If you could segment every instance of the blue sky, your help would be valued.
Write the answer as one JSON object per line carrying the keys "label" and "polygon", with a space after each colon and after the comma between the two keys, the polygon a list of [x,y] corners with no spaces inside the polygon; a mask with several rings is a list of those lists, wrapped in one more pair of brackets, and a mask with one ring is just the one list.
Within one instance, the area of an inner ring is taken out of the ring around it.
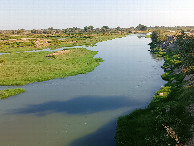
{"label": "blue sky", "polygon": [[57,28],[78,27],[82,28],[87,25],[92,25],[95,27],[102,27],[103,25],[107,25],[110,27],[127,27],[136,26],[141,23],[148,26],[159,26],[163,25],[167,26],[190,25],[194,25],[194,0],[0,0],[0,29],[18,29],[22,28],[27,29],[36,29],[52,27]]}

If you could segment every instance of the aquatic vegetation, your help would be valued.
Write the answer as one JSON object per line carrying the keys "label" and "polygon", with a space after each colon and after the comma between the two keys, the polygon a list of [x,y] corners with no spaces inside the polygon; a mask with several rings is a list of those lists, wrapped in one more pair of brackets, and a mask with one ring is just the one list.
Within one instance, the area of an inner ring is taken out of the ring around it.
{"label": "aquatic vegetation", "polygon": [[[86,73],[91,71],[103,60],[98,58],[93,58],[97,52],[87,50],[82,48],[78,49],[69,49],[73,51],[68,54],[61,54],[56,56],[50,57],[45,57],[51,53],[45,52],[26,52],[24,51],[41,50],[47,48],[53,49],[62,47],[85,46],[95,46],[98,42],[110,40],[116,38],[126,36],[123,34],[113,34],[107,35],[100,33],[98,34],[58,34],[58,36],[49,34],[47,35],[34,35],[28,36],[20,35],[11,39],[13,37],[9,36],[5,41],[0,42],[1,46],[0,48],[0,52],[6,52],[11,54],[4,54],[0,56],[0,85],[22,85],[30,83],[43,81],[58,78],[80,74]],[[64,38],[66,39],[59,39]]]}
{"label": "aquatic vegetation", "polygon": [[26,92],[25,91],[25,89],[21,88],[12,88],[14,89],[10,89],[0,90],[0,99],[5,99],[11,96],[17,95],[18,94]]}
{"label": "aquatic vegetation", "polygon": [[[0,52],[3,53],[11,53],[27,51],[44,49],[47,48],[57,48],[64,47],[83,46],[95,46],[97,42],[105,41],[117,38],[123,37],[127,34],[113,34],[107,35],[100,33],[98,34],[73,34],[69,35],[65,34],[61,34],[58,36],[42,35],[38,35],[24,36],[22,35],[17,37],[13,39],[10,39],[13,37],[9,36],[5,41],[0,41]],[[66,39],[61,39],[64,38]]]}
{"label": "aquatic vegetation", "polygon": [[145,38],[151,38],[151,35],[146,35]]}
{"label": "aquatic vegetation", "polygon": [[93,58],[97,53],[97,51],[91,51],[84,48],[73,48],[75,49],[70,49],[72,53],[58,55],[53,58],[54,57],[45,57],[50,53],[48,52],[30,52],[14,53],[2,55],[0,57],[0,61],[2,57],[7,60],[7,61],[0,66],[0,85],[22,85],[35,82],[39,82],[49,80],[56,78],[62,78],[67,76],[71,76],[79,74],[84,74],[91,71],[97,66],[99,65],[99,62],[103,62],[101,58]]}

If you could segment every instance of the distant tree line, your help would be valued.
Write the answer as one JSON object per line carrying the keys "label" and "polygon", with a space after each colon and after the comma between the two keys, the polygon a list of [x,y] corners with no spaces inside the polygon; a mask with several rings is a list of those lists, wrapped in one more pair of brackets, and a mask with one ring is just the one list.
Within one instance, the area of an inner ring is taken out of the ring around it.
{"label": "distant tree line", "polygon": [[154,27],[149,26],[149,27],[145,25],[140,24],[136,27],[122,28],[119,26],[115,28],[111,28],[108,26],[103,26],[100,28],[93,28],[95,27],[91,25],[87,26],[86,25],[83,29],[81,28],[76,27],[61,29],[56,29],[52,27],[50,27],[46,29],[37,29],[27,30],[23,29],[13,30],[0,30],[0,34],[14,34],[18,35],[23,34],[30,34],[28,33],[35,34],[55,34],[72,33],[129,33],[139,31],[149,31],[162,30],[167,31],[171,30],[172,31],[183,30],[187,32],[193,32],[194,34],[194,26],[178,26],[174,27],[156,26],[152,26]]}
{"label": "distant tree line", "polygon": [[146,31],[147,30],[147,26],[140,24],[136,27],[137,30],[142,31]]}

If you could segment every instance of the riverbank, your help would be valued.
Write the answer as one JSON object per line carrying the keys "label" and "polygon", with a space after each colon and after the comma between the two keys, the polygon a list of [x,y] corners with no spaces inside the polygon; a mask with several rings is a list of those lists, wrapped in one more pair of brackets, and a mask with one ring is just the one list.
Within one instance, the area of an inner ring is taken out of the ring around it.
{"label": "riverbank", "polygon": [[[164,57],[164,65],[161,67],[166,71],[162,76],[163,79],[168,81],[168,83],[158,91],[155,94],[152,101],[146,109],[141,109],[137,110],[126,116],[118,118],[116,137],[117,144],[118,146],[139,145],[182,145],[186,143],[192,136],[192,124],[194,123],[194,119],[189,111],[191,111],[189,107],[194,103],[194,92],[193,80],[192,76],[193,76],[192,63],[191,61],[189,66],[186,66],[187,58],[185,57],[190,54],[184,54],[184,56],[176,49],[175,42],[180,41],[189,46],[188,42],[193,43],[192,37],[188,37],[188,40],[177,35],[177,39],[170,40],[160,41],[154,43],[152,38],[151,48],[151,52],[159,55]],[[161,49],[160,47],[162,43],[166,45],[169,41],[170,46],[165,46]]]}
{"label": "riverbank", "polygon": [[[14,36],[10,35],[7,39],[0,42],[1,46],[0,51],[8,54],[0,54],[0,86],[18,86],[36,82],[40,82],[57,78],[63,78],[67,76],[73,76],[79,74],[84,74],[91,71],[103,61],[101,58],[94,58],[98,51],[91,51],[84,48],[76,48],[66,49],[53,53],[52,54],[48,51],[33,52],[35,50],[42,50],[49,47],[51,50],[54,49],[63,47],[84,46],[95,46],[99,42],[120,38],[126,36],[119,34],[106,35],[100,34],[73,34],[69,35],[65,34],[59,36],[55,36],[43,35],[35,36],[37,35],[28,36],[24,39],[22,35],[20,36]],[[7,89],[5,94],[12,95],[12,90]],[[32,52],[24,52],[26,51],[32,51]],[[62,52],[69,52],[67,53],[60,53]]]}
{"label": "riverbank", "polygon": [[32,52],[14,53],[3,55],[0,56],[0,61],[2,57],[5,61],[1,63],[0,70],[2,70],[2,72],[0,72],[0,85],[24,85],[29,83],[38,82],[49,80],[56,78],[62,78],[67,76],[71,76],[79,74],[84,74],[91,71],[97,66],[99,65],[99,62],[103,62],[101,58],[93,58],[97,53],[97,51],[91,51],[84,48],[72,48],[74,49],[69,49],[71,52],[67,54],[60,54],[56,56],[52,57],[45,57],[50,54],[50,53],[46,51],[44,52]]}
{"label": "riverbank", "polygon": [[25,91],[25,89],[21,88],[13,88],[15,89],[10,89],[0,90],[0,99],[6,99],[10,97],[11,96],[12,96],[26,92]]}
{"label": "riverbank", "polygon": [[6,40],[0,40],[0,45],[1,45],[0,49],[0,53],[12,53],[28,51],[36,50],[40,50],[48,48],[54,49],[64,47],[84,46],[94,46],[97,44],[96,43],[114,39],[116,38],[120,38],[126,36],[126,34],[113,34],[107,35],[100,33],[98,34],[64,34],[52,35],[52,36],[48,34],[49,35],[40,35],[42,34],[36,35],[32,35],[32,34],[28,36],[24,35],[15,36],[11,35],[7,36]]}
{"label": "riverbank", "polygon": [[[7,47],[0,49],[0,52],[7,52],[11,54],[6,54],[0,55],[0,70],[3,70],[0,74],[0,85],[24,85],[29,83],[45,81],[51,79],[82,74],[92,71],[95,67],[99,65],[99,62],[103,62],[101,58],[92,58],[98,53],[95,51],[90,51],[86,49],[82,48],[64,49],[70,51],[70,53],[61,54],[50,57],[47,57],[51,54],[47,51],[37,52],[25,52],[23,51],[41,50],[44,48],[36,48],[35,46],[27,48],[23,47],[13,47],[9,48],[10,44],[8,43]],[[94,45],[98,42],[105,41],[125,36],[125,35],[116,34],[114,35],[104,35],[100,34],[98,35],[97,34],[86,37],[71,36],[71,38],[66,38],[64,42],[62,38],[58,44],[56,44],[55,48],[63,47],[68,45],[71,46]],[[52,43],[51,42],[50,47],[53,48]],[[68,43],[70,40],[71,39],[70,43]],[[25,41],[22,43],[26,43]]]}
{"label": "riverbank", "polygon": [[[100,43],[95,47],[89,47],[88,50],[99,51],[95,57],[101,57],[104,61],[90,73],[67,77],[67,78],[57,79],[25,85],[26,93],[11,97],[7,100],[2,100],[0,103],[0,115],[2,120],[0,120],[0,140],[2,145],[39,145],[39,144],[48,146],[59,145],[102,145],[111,146],[116,145],[115,142],[114,136],[116,128],[116,119],[127,112],[146,105],[150,101],[150,97],[164,82],[159,76],[164,72],[160,67],[163,61],[157,59],[148,52],[149,46],[147,46],[149,39],[142,38],[140,39],[135,35],[130,35],[126,37]],[[10,141],[7,141],[6,137],[10,137]],[[2,86],[2,89],[8,88]],[[150,78],[154,79],[155,81],[150,80]],[[49,54],[53,52],[48,52]]]}

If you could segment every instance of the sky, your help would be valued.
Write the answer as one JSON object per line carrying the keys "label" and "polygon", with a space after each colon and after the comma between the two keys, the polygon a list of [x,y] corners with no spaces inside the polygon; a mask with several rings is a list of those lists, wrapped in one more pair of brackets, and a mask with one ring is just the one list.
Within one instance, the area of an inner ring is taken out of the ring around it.
{"label": "sky", "polygon": [[194,0],[0,0],[0,30],[15,29],[42,29],[50,27],[61,29],[72,27],[78,27],[82,28],[85,26],[93,25],[96,28],[104,26],[108,26],[112,28],[117,26],[124,27],[136,27],[139,23],[148,26],[194,26]]}

